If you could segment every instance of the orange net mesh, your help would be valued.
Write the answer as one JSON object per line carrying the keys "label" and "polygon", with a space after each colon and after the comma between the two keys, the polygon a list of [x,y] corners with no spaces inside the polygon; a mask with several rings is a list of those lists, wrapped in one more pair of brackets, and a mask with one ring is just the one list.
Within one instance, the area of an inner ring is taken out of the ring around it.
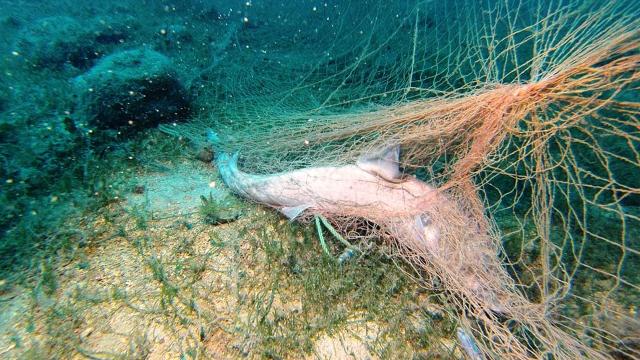
{"label": "orange net mesh", "polygon": [[[373,2],[367,7],[351,3],[343,7],[334,20],[306,20],[311,33],[293,43],[280,43],[264,50],[262,60],[245,60],[240,53],[235,64],[221,64],[218,75],[237,80],[237,86],[211,86],[211,99],[221,99],[203,113],[202,121],[167,130],[203,143],[204,128],[214,127],[220,136],[220,151],[241,151],[246,167],[260,173],[311,166],[348,164],[370,151],[392,144],[402,145],[401,168],[440,190],[441,200],[421,212],[440,232],[440,246],[436,252],[402,231],[406,218],[396,218],[367,230],[391,241],[400,257],[408,263],[424,285],[437,281],[459,311],[459,318],[478,343],[482,354],[498,358],[554,358],[639,356],[637,305],[640,301],[640,95],[640,5],[634,1],[455,1],[441,2],[422,1],[411,5]],[[300,27],[299,23],[276,22],[268,31],[286,33]],[[354,220],[335,218],[333,223],[348,236]]]}

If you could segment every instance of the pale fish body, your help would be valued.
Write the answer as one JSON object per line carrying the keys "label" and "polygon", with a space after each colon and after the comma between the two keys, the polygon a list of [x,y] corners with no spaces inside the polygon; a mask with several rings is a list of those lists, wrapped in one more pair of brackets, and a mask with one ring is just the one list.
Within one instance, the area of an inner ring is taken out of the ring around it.
{"label": "pale fish body", "polygon": [[398,163],[399,147],[393,147],[377,156],[360,159],[356,164],[337,167],[314,167],[276,174],[262,175],[253,175],[240,171],[237,166],[237,155],[230,156],[226,154],[219,155],[216,161],[223,181],[236,193],[260,203],[276,208],[292,220],[304,211],[327,216],[347,216],[367,219],[379,224],[393,223],[391,231],[394,236],[401,238],[412,237],[431,254],[438,249],[438,230],[432,226],[424,212],[439,196],[437,190],[425,183],[413,177],[400,178]]}

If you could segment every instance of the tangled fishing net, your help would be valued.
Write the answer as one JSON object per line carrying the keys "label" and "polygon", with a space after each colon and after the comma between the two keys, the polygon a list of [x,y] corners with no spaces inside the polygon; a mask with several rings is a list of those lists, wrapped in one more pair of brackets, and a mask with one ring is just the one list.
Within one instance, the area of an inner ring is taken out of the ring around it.
{"label": "tangled fishing net", "polygon": [[[502,358],[640,357],[638,306],[640,299],[640,3],[636,1],[473,0],[402,2],[329,2],[318,5],[303,1],[286,9],[253,8],[249,20],[270,13],[271,20],[241,34],[233,62],[222,62],[214,71],[221,80],[208,88],[210,102],[198,122],[168,130],[204,144],[204,128],[213,127],[220,135],[222,151],[240,151],[244,169],[265,173],[312,166],[348,164],[370,152],[392,144],[401,145],[401,169],[438,189],[440,199],[422,212],[439,231],[441,245],[436,253],[408,237],[393,237],[394,220],[363,229],[389,241],[425,287],[437,285],[456,308],[461,324],[475,339],[484,357]],[[257,49],[243,49],[242,41],[264,36],[266,31],[275,39]],[[353,234],[354,219],[330,219],[344,235]]]}

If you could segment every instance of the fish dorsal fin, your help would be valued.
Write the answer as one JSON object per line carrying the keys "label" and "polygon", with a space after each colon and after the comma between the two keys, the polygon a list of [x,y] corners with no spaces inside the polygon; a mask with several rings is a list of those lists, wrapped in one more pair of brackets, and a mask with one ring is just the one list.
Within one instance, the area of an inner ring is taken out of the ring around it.
{"label": "fish dorsal fin", "polygon": [[360,158],[357,162],[357,166],[363,170],[375,174],[388,181],[396,181],[400,179],[401,175],[399,167],[399,159],[400,149],[399,144],[385,148],[383,151],[371,154],[368,154]]}

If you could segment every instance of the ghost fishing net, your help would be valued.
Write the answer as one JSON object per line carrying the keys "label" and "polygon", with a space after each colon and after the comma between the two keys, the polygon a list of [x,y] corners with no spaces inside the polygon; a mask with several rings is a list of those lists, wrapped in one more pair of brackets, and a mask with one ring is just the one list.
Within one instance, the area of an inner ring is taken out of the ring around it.
{"label": "ghost fishing net", "polygon": [[[215,71],[219,79],[208,87],[210,103],[199,122],[171,130],[198,142],[206,127],[214,127],[220,138],[220,151],[240,151],[246,169],[264,173],[311,166],[347,164],[372,151],[395,143],[402,146],[401,169],[439,189],[439,200],[419,214],[439,231],[440,245],[437,252],[409,236],[399,236],[407,218],[394,219],[367,229],[390,241],[423,284],[438,283],[458,310],[460,321],[475,340],[484,356],[502,358],[640,357],[637,306],[640,301],[640,4],[634,1],[578,1],[472,0],[407,2],[300,2],[295,9],[252,8],[255,17],[268,14],[271,22],[252,31],[241,31],[235,61],[221,63]],[[335,226],[353,232],[354,219],[332,219]],[[271,35],[272,42],[251,42]],[[259,43],[259,49],[242,45]]]}

